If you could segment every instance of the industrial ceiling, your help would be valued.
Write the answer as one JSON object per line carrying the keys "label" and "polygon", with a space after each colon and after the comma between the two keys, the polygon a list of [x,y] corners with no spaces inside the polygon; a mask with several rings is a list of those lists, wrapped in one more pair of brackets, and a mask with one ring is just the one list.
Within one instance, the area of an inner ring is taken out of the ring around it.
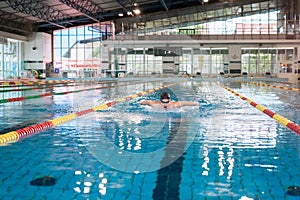
{"label": "industrial ceiling", "polygon": [[[133,19],[132,23],[140,22],[150,20],[154,17],[163,19],[176,15],[180,16],[182,13],[195,12],[200,12],[204,10],[211,10],[223,7],[229,7],[235,5],[240,5],[252,3],[262,2],[267,0],[0,0],[0,31],[3,32],[22,36],[26,37],[30,36],[32,32],[44,32],[51,33],[55,30],[95,23],[103,22],[112,20],[116,22],[128,19],[129,21]],[[136,13],[138,9],[141,13]]]}

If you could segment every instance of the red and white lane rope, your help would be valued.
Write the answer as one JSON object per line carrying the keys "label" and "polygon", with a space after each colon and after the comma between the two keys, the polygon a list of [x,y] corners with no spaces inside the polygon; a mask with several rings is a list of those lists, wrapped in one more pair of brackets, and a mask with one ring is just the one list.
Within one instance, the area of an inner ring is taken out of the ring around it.
{"label": "red and white lane rope", "polygon": [[174,83],[156,88],[144,91],[145,92],[140,92],[136,94],[115,100],[92,108],[80,111],[67,115],[47,121],[37,124],[20,129],[3,134],[0,135],[0,145],[6,145],[10,143],[16,142],[23,138],[39,133],[51,128],[55,127],[84,115],[101,110],[105,109],[114,105],[118,103],[127,101],[138,97],[150,93],[160,90],[164,88],[172,86],[176,84],[179,84],[180,82],[176,83]]}
{"label": "red and white lane rope", "polygon": [[241,95],[238,93],[234,91],[229,88],[222,85],[219,85],[222,87],[233,94],[239,97],[243,100],[248,102],[251,105],[262,112],[266,114],[277,121],[279,123],[285,127],[286,127],[295,132],[299,134],[300,134],[300,127],[299,125],[284,117],[277,114],[261,105],[256,103],[250,99]]}

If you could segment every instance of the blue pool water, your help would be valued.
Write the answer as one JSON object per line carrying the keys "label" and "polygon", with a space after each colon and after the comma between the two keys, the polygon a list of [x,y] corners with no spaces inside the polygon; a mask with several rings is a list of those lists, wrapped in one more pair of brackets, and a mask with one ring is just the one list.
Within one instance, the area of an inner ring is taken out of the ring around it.
{"label": "blue pool water", "polygon": [[[187,81],[161,90],[170,91],[173,100],[186,100],[199,102],[199,106],[166,111],[139,105],[140,100],[159,98],[160,90],[75,119],[7,146],[0,146],[0,187],[1,191],[0,198],[4,200],[19,199],[146,199],[222,199],[244,200],[253,199],[295,200],[300,198],[287,193],[288,186],[300,186],[300,135],[279,124],[274,120],[223,88],[211,81]],[[146,90],[170,84],[170,82],[140,80],[135,82],[128,82],[124,79],[105,88],[10,103],[0,104],[1,113],[0,124],[1,129],[26,126],[46,121],[78,111],[89,108]],[[299,113],[300,109],[298,92],[259,86],[252,84],[236,82],[220,82],[227,87],[300,125]],[[1,98],[9,98],[19,96],[26,96],[48,92],[70,91],[94,87],[98,85],[78,84],[71,86],[57,86],[52,89],[44,89],[1,93]],[[58,181],[52,186],[30,186],[31,181],[42,176],[52,176]],[[277,85],[284,85],[281,83],[273,83]]]}

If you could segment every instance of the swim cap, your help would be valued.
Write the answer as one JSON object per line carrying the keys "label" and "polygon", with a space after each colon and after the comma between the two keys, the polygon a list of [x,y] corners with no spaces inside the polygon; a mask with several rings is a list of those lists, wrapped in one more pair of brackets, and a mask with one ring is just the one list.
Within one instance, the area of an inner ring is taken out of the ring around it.
{"label": "swim cap", "polygon": [[170,94],[167,92],[163,92],[160,97],[160,100],[165,99],[170,99]]}

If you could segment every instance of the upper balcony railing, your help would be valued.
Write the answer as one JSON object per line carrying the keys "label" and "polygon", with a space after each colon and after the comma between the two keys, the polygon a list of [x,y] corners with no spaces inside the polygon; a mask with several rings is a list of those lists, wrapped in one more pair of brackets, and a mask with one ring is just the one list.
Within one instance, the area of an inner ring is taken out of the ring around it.
{"label": "upper balcony railing", "polygon": [[300,40],[300,34],[242,34],[220,35],[206,35],[202,34],[196,35],[171,35],[173,34],[165,35],[164,34],[158,35],[145,35],[131,34],[128,34],[124,35],[117,35],[114,40],[169,40],[167,41],[176,40],[194,40],[213,41],[218,42],[222,41],[225,43],[231,40],[241,41],[258,40],[266,41],[271,40],[281,40],[279,41],[286,40]]}

